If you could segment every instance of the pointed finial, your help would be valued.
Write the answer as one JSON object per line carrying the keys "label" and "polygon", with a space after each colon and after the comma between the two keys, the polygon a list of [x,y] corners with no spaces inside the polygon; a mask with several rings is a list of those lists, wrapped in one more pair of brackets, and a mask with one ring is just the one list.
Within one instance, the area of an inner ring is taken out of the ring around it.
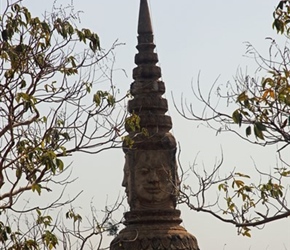
{"label": "pointed finial", "polygon": [[[133,79],[135,80],[131,85],[130,92],[134,98],[128,101],[128,111],[132,114],[138,115],[140,119],[140,128],[147,133],[140,133],[140,131],[127,127],[126,128],[134,144],[134,149],[151,150],[158,149],[169,150],[176,149],[176,143],[173,135],[169,132],[172,127],[171,117],[166,114],[168,107],[167,100],[161,96],[165,93],[165,86],[164,82],[160,80],[161,76],[161,71],[160,67],[156,65],[158,62],[158,55],[154,51],[155,47],[150,15],[149,8],[147,0],[140,0],[140,5],[138,31],[138,44],[136,47],[138,51],[135,57],[136,66],[133,71]],[[128,148],[124,145],[123,150],[127,153]]]}
{"label": "pointed finial", "polygon": [[140,5],[139,15],[138,30],[138,34],[144,34],[144,33],[148,34],[153,34],[152,26],[151,21],[150,13],[147,0],[141,0]]}

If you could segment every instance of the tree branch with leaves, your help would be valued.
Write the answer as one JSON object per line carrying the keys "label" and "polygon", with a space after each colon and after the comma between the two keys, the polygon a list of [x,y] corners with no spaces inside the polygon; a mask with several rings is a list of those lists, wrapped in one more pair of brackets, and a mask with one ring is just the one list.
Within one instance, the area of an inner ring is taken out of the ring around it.
{"label": "tree branch with leaves", "polygon": [[[247,53],[257,64],[257,70],[259,77],[241,73],[235,78],[233,83],[228,82],[225,87],[218,84],[218,79],[212,86],[208,94],[204,96],[198,79],[197,87],[192,86],[193,93],[196,101],[203,104],[202,112],[197,112],[192,101],[188,102],[182,98],[180,107],[175,103],[176,108],[181,116],[189,120],[206,124],[210,128],[215,130],[218,134],[222,132],[232,132],[241,139],[253,144],[264,146],[277,145],[277,158],[280,162],[269,172],[264,172],[255,167],[260,176],[260,181],[256,181],[247,173],[232,172],[225,179],[213,174],[222,166],[215,167],[212,174],[201,176],[194,171],[193,173],[197,178],[200,184],[200,190],[196,193],[186,185],[182,193],[182,200],[193,210],[206,212],[223,221],[238,226],[238,232],[250,237],[251,227],[259,227],[271,222],[286,218],[290,215],[289,196],[290,163],[286,160],[284,150],[290,143],[290,86],[289,82],[290,76],[290,55],[288,46],[281,49],[277,42],[271,38],[266,38],[270,42],[269,53],[266,57],[259,53],[257,49],[249,43],[246,44]],[[290,6],[290,1],[281,1],[274,12],[273,28],[279,33],[284,34],[289,40]],[[219,199],[207,207],[203,197],[207,197],[205,193],[210,188],[218,191],[218,197],[224,197],[223,201]],[[222,109],[218,104],[223,104]]]}
{"label": "tree branch with leaves", "polygon": [[[0,213],[3,214],[14,208],[25,193],[32,191],[40,195],[45,191],[52,191],[51,183],[56,184],[55,177],[60,174],[67,168],[63,159],[77,152],[95,154],[107,149],[119,147],[121,140],[126,111],[123,107],[123,102],[127,95],[120,96],[112,79],[112,74],[114,63],[114,56],[113,51],[118,44],[116,41],[108,51],[101,48],[98,34],[87,28],[78,29],[78,13],[74,12],[72,7],[62,8],[54,7],[51,13],[46,13],[42,19],[32,16],[29,10],[23,5],[23,1],[16,0],[11,2],[7,1],[0,16],[0,30],[1,34],[0,43]],[[10,227],[0,222],[0,241],[6,249],[19,249],[16,244],[26,244],[7,238],[15,234]],[[53,232],[49,231],[49,236],[46,241],[26,239],[26,241],[31,243],[28,249],[34,249],[41,241],[49,250],[57,246],[48,239],[53,239]],[[35,210],[40,218],[40,210]],[[60,180],[59,185],[65,185]],[[50,219],[46,217],[50,224]]]}

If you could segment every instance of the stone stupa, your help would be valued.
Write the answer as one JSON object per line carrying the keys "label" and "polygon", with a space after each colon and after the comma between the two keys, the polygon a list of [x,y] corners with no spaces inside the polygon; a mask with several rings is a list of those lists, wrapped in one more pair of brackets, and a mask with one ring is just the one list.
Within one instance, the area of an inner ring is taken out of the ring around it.
{"label": "stone stupa", "polygon": [[154,52],[155,46],[153,39],[153,34],[150,15],[147,0],[140,0],[140,6],[138,32],[138,43],[137,48],[138,52],[135,57],[135,62],[137,66],[133,71],[133,75],[134,81],[131,85],[131,92],[133,99],[128,102],[128,111],[133,115],[137,115],[140,119],[140,129],[133,129],[129,126],[125,126],[129,137],[134,142],[130,148],[125,142],[122,147],[125,154],[124,179],[122,185],[124,186],[127,194],[130,211],[126,212],[124,216],[125,219],[124,224],[125,226],[111,243],[110,250],[163,250],[167,249],[194,250],[199,250],[196,238],[185,230],[180,224],[182,221],[180,217],[180,210],[176,209],[176,203],[178,195],[179,185],[179,180],[177,172],[176,156],[176,142],[174,136],[169,132],[172,127],[171,117],[165,114],[168,110],[167,100],[161,96],[165,93],[165,84],[160,80],[161,76],[161,68],[155,65],[158,61],[158,55]]}

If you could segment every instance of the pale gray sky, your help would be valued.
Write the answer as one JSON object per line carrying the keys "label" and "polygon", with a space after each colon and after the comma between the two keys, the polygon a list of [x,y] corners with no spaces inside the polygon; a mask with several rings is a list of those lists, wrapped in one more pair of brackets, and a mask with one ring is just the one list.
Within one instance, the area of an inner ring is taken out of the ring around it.
{"label": "pale gray sky", "polygon": [[[229,0],[218,1],[214,0],[203,1],[183,0],[176,1],[170,0],[149,0],[151,6],[153,27],[163,78],[167,87],[166,97],[169,101],[169,113],[172,117],[174,126],[173,132],[182,149],[181,161],[184,168],[188,168],[199,151],[199,161],[210,167],[220,155],[220,148],[223,148],[225,163],[223,168],[226,173],[236,167],[251,173],[253,167],[252,156],[258,166],[263,166],[265,171],[269,170],[275,162],[274,150],[251,146],[241,141],[236,137],[230,134],[215,136],[215,132],[184,120],[176,112],[172,104],[171,91],[178,102],[182,92],[189,100],[193,96],[190,92],[191,81],[196,81],[199,70],[201,74],[201,84],[206,92],[217,77],[221,74],[219,82],[224,84],[235,76],[238,67],[244,69],[248,68],[248,72],[254,72],[256,68],[254,62],[244,56],[246,49],[244,42],[249,41],[260,51],[266,54],[269,44],[265,37],[276,37],[276,33],[271,29],[272,21],[272,13],[277,3],[277,0],[245,0],[241,1]],[[116,68],[122,68],[127,72],[128,77],[118,71],[114,77],[116,85],[123,91],[127,89],[132,81],[131,73],[134,66],[134,57],[136,50],[137,21],[139,6],[139,0],[74,0],[75,9],[85,12],[81,15],[82,22],[79,26],[84,26],[96,31],[101,39],[101,46],[108,49],[116,39],[125,44],[116,49]],[[183,223],[187,230],[197,237],[201,249],[214,250],[281,250],[290,249],[290,226],[289,219],[269,224],[262,230],[252,230],[252,238],[237,236],[234,226],[225,224],[209,215],[189,211],[186,207],[181,207]],[[88,210],[92,197],[96,207],[101,210],[105,201],[112,203],[119,194],[123,194],[124,190],[121,186],[124,159],[122,149],[93,156],[78,154],[74,157],[73,167],[74,171],[73,175],[79,177],[78,181],[70,186],[70,193],[74,193],[79,189],[83,189],[84,193],[74,205],[81,207],[83,211]],[[45,10],[50,10],[54,1],[26,0],[33,13],[38,15]],[[65,6],[69,1],[58,0]],[[199,105],[195,104],[198,110]]]}

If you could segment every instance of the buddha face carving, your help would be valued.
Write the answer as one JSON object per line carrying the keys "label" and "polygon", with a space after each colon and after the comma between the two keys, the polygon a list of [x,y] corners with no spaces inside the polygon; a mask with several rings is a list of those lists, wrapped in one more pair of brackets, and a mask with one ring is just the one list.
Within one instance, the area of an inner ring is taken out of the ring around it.
{"label": "buddha face carving", "polygon": [[160,201],[168,199],[170,195],[172,187],[171,178],[170,168],[167,163],[163,161],[160,157],[152,156],[152,151],[150,155],[145,153],[141,154],[135,166],[135,178],[137,182],[136,185],[136,193],[139,198],[145,201]]}
{"label": "buddha face carving", "polygon": [[140,150],[130,154],[126,154],[125,159],[124,172],[124,176],[122,184],[125,188],[128,199],[128,204],[136,209],[149,208],[154,208],[158,209],[163,208],[169,209],[175,207],[175,196],[179,182],[174,177],[176,170],[176,166],[172,162],[171,151],[159,150]]}

